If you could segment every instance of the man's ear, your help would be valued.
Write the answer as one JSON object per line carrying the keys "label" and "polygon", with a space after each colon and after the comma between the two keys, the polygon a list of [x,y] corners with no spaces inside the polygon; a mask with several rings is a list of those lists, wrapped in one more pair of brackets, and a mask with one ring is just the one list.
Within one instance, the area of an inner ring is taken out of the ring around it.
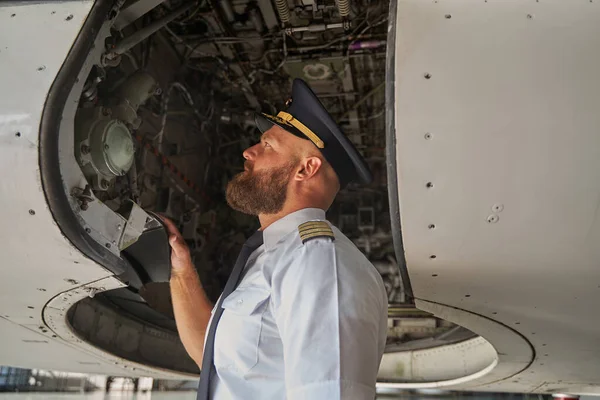
{"label": "man's ear", "polygon": [[320,158],[313,156],[305,158],[301,161],[300,167],[297,171],[294,177],[295,181],[301,181],[306,180],[314,176],[318,172],[322,165],[322,161]]}

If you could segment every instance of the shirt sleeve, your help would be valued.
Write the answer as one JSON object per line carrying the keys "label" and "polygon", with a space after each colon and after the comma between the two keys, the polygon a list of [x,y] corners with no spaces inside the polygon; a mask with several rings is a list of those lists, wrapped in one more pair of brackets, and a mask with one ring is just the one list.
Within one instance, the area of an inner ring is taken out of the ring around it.
{"label": "shirt sleeve", "polygon": [[387,304],[382,305],[381,287],[366,258],[344,257],[329,238],[309,240],[290,254],[287,262],[275,269],[272,284],[272,298],[274,314],[283,345],[286,391],[288,399],[322,399],[333,400],[337,399],[352,400],[374,399],[376,378],[381,357],[380,351],[382,306],[387,310]]}

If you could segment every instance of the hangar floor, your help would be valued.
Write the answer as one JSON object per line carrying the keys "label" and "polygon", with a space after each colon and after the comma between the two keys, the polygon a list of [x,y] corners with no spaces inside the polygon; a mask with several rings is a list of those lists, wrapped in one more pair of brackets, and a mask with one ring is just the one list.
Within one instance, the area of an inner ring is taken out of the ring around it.
{"label": "hangar floor", "polygon": [[[0,400],[195,400],[195,392],[152,392],[142,393],[135,395],[129,392],[119,392],[107,394],[100,392],[82,394],[40,393],[0,393]],[[381,394],[376,398],[381,399],[425,400],[437,400],[450,399],[457,400],[461,399],[480,400],[498,400],[502,399],[521,400],[548,400],[552,397],[534,394],[500,394],[446,392],[437,394],[409,393]],[[587,400],[585,396],[579,400]],[[591,396],[588,400],[594,399]]]}

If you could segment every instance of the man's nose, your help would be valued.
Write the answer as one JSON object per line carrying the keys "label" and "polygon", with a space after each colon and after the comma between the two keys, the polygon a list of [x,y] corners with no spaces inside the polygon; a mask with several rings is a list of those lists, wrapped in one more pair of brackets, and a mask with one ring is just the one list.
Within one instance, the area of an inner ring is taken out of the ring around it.
{"label": "man's nose", "polygon": [[246,149],[243,153],[243,157],[247,160],[252,160],[255,158],[256,154],[256,150],[257,144]]}

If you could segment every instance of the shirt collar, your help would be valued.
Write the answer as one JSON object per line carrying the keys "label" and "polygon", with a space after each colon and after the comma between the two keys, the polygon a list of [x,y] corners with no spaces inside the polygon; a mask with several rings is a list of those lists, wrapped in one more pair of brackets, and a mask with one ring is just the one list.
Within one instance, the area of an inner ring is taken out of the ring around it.
{"label": "shirt collar", "polygon": [[264,230],[263,234],[265,250],[268,251],[274,247],[284,235],[291,232],[304,222],[316,220],[325,220],[326,218],[324,210],[317,208],[305,208],[289,214],[271,224]]}

